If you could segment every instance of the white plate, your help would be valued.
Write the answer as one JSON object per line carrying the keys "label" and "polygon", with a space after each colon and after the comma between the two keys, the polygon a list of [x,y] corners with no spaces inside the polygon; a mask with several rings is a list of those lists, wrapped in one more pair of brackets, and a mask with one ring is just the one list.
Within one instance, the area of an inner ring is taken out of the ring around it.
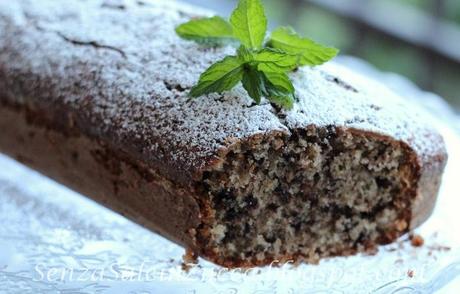
{"label": "white plate", "polygon": [[[322,261],[319,265],[302,265],[292,269],[289,265],[279,268],[256,269],[246,273],[235,271],[229,272],[202,260],[187,273],[181,269],[183,249],[157,235],[146,230],[76,193],[5,157],[0,155],[0,292],[17,293],[244,293],[431,293],[446,285],[460,275],[460,245],[459,214],[460,134],[453,128],[460,126],[457,119],[439,97],[419,90],[399,76],[379,73],[356,59],[342,58],[338,61],[385,82],[409,99],[413,97],[435,116],[444,118],[435,121],[445,138],[450,156],[440,195],[434,214],[417,232],[425,238],[425,245],[419,248],[412,247],[405,237],[395,244],[381,247],[378,254],[374,256],[359,255],[347,258],[334,258]],[[448,292],[460,289],[452,285]]]}

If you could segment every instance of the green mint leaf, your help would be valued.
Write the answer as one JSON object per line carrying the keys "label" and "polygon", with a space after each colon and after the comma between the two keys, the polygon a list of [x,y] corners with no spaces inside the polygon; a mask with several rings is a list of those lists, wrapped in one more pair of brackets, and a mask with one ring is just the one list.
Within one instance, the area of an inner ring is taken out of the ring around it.
{"label": "green mint leaf", "polygon": [[269,101],[270,101],[285,109],[292,109],[295,99],[295,90],[293,85],[286,73],[271,72],[264,73],[266,79],[265,84],[265,95]]}
{"label": "green mint leaf", "polygon": [[270,72],[264,72],[264,74],[268,81],[269,82],[281,92],[294,93],[295,89],[289,77],[286,73]]}
{"label": "green mint leaf", "polygon": [[267,29],[267,19],[265,15],[264,8],[260,0],[239,0],[238,6],[231,15],[230,22],[232,24],[234,36],[238,38],[241,42],[244,45],[251,49],[257,49],[262,47]]}
{"label": "green mint leaf", "polygon": [[188,22],[180,25],[176,28],[176,32],[181,38],[194,41],[198,43],[208,44],[215,45],[221,45],[230,43],[237,42],[233,35],[233,30],[231,24],[221,17],[217,16],[213,16],[215,17],[195,19]]}
{"label": "green mint leaf", "polygon": [[253,61],[258,64],[258,70],[265,72],[278,72],[283,73],[288,72],[294,70],[297,66],[298,60],[298,56],[294,55],[288,54],[282,51],[270,48],[265,48],[253,54]]}
{"label": "green mint leaf", "polygon": [[191,89],[190,96],[194,97],[198,97],[203,95],[217,92],[218,93],[230,90],[242,80],[244,68],[243,64],[239,58],[235,56],[229,56],[209,67],[200,77],[198,84]]}
{"label": "green mint leaf", "polygon": [[302,66],[304,65],[313,66],[322,64],[334,58],[338,53],[338,49],[321,45],[307,38],[300,37],[292,28],[286,27],[280,27],[273,32],[267,45],[272,48],[279,49],[291,54],[297,54],[299,57],[299,65]]}
{"label": "green mint leaf", "polygon": [[264,95],[265,91],[265,82],[263,73],[259,72],[253,66],[246,65],[242,81],[243,86],[248,93],[251,98],[258,104],[260,105],[261,99]]}

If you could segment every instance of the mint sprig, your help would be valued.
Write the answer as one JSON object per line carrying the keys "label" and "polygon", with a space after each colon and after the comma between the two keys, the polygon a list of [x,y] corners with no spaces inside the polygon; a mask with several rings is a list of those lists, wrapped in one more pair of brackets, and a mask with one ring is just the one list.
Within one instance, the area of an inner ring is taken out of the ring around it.
{"label": "mint sprig", "polygon": [[228,56],[212,65],[201,75],[197,85],[191,89],[190,96],[197,97],[212,93],[219,93],[230,90],[240,82],[249,95],[257,104],[261,103],[263,97],[282,108],[292,109],[295,99],[295,89],[289,77],[288,73],[301,66],[314,66],[323,64],[336,56],[339,51],[334,48],[323,46],[309,39],[300,36],[290,27],[281,27],[273,31],[267,42],[264,43],[267,29],[267,19],[265,15],[264,8],[260,0],[239,0],[238,6],[231,15],[229,22],[218,16],[207,18],[194,19],[177,27],[176,32],[180,37],[202,44],[213,46],[235,44],[239,45],[236,55]]}

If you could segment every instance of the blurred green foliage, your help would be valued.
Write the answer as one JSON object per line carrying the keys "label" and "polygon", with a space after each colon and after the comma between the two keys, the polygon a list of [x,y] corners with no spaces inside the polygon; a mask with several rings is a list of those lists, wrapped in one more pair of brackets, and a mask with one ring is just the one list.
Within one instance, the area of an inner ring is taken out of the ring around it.
{"label": "blurred green foliage", "polygon": [[[364,37],[357,27],[345,19],[317,6],[308,4],[307,0],[263,0],[267,7],[267,13],[270,19],[278,23],[291,25],[304,35],[322,43],[340,48],[343,54],[349,54],[358,56],[373,64],[381,70],[399,73],[411,79],[423,88],[436,92],[445,98],[460,111],[460,64],[435,64],[428,65],[426,61],[428,57],[423,55],[422,51],[415,46],[411,46],[377,34],[368,34]],[[460,27],[460,0],[446,0],[438,2],[443,5],[443,19],[458,22]],[[434,15],[436,0],[384,0],[399,4],[410,5]]]}
{"label": "blurred green foliage", "polygon": [[[445,17],[446,19],[460,24],[460,0],[444,0],[439,2],[445,7]],[[427,0],[385,0],[391,2],[396,2],[399,4],[404,4],[413,6],[423,10],[429,13],[433,12],[433,1]]]}

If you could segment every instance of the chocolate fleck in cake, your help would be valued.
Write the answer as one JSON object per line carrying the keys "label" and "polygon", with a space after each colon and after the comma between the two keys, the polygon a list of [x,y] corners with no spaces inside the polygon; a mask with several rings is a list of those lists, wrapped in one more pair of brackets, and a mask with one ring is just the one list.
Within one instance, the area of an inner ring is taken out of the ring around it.
{"label": "chocolate fleck in cake", "polygon": [[205,68],[235,50],[231,47],[209,49],[178,38],[173,31],[176,26],[203,13],[185,5],[159,1],[154,2],[124,1],[117,4],[101,1],[17,0],[0,2],[0,151],[5,153],[105,205],[215,263],[229,267],[266,265],[277,259],[316,262],[322,257],[347,255],[374,249],[379,244],[389,243],[424,222],[433,210],[447,156],[442,138],[416,109],[379,84],[360,77],[333,63],[314,68],[302,68],[291,74],[298,98],[292,110],[281,110],[267,102],[255,106],[241,86],[223,94],[214,94],[191,100],[187,94]]}

